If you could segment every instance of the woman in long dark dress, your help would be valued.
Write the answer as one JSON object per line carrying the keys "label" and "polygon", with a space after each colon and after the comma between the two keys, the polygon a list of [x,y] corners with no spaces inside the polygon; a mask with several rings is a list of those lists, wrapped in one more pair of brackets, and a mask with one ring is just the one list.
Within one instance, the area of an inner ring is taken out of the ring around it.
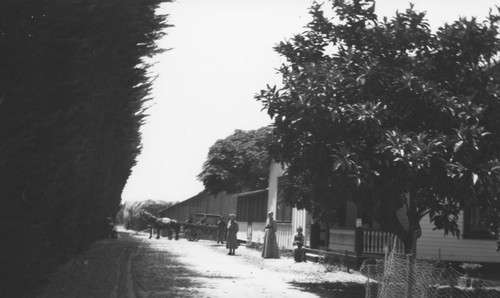
{"label": "woman in long dark dress", "polygon": [[229,250],[228,256],[229,255],[235,255],[235,249],[237,249],[239,245],[238,241],[237,240],[237,233],[239,229],[238,223],[235,220],[235,215],[230,213],[229,217],[230,219],[227,226],[227,235],[226,246]]}
{"label": "woman in long dark dress", "polygon": [[277,224],[273,217],[273,213],[271,210],[268,214],[268,218],[266,222],[264,240],[262,254],[262,258],[279,258],[279,251],[276,238]]}
{"label": "woman in long dark dress", "polygon": [[218,221],[217,224],[218,228],[217,233],[217,243],[218,245],[220,241],[221,244],[224,244],[224,240],[226,232],[227,227],[225,222],[222,216],[220,216]]}

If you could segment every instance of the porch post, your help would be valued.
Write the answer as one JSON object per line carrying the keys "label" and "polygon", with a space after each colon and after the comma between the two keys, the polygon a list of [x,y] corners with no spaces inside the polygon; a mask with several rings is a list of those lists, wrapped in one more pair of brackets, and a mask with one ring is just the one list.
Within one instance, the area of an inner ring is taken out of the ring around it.
{"label": "porch post", "polygon": [[356,256],[362,256],[363,252],[363,248],[364,244],[363,242],[364,237],[363,236],[364,232],[362,227],[356,227],[355,232],[355,238],[354,249]]}

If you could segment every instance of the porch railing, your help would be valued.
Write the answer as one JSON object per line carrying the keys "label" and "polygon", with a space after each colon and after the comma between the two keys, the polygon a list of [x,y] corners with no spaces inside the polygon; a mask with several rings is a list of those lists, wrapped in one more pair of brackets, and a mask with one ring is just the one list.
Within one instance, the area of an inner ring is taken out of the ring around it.
{"label": "porch railing", "polygon": [[342,251],[346,251],[355,252],[355,245],[356,241],[355,236],[355,228],[330,228],[329,243],[328,247],[329,247],[335,250]]}
{"label": "porch railing", "polygon": [[[368,253],[379,254],[384,253],[384,248],[388,247],[395,250],[397,252],[404,252],[404,246],[403,242],[392,233],[386,231],[367,229],[363,229],[363,253]],[[395,245],[394,249],[393,246],[395,237],[396,238]]]}
{"label": "porch railing", "polygon": [[404,252],[404,247],[403,242],[390,232],[377,230],[358,228],[330,228],[330,236],[329,247],[334,250],[341,251],[346,251],[355,253],[356,255],[367,254],[383,254],[385,247],[389,247],[391,250],[394,243],[394,239],[396,239],[394,248],[396,252]]}

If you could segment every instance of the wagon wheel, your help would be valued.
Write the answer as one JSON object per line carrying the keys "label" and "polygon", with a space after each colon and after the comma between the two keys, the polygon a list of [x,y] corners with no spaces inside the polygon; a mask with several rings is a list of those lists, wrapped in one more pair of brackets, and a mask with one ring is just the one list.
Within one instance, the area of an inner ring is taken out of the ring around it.
{"label": "wagon wheel", "polygon": [[186,237],[188,241],[197,241],[199,240],[201,235],[201,231],[197,229],[189,229],[186,233]]}
{"label": "wagon wheel", "polygon": [[198,229],[194,229],[191,234],[192,240],[190,241],[198,241],[200,239],[202,232]]}
{"label": "wagon wheel", "polygon": [[189,241],[193,241],[191,236],[192,230],[193,229],[188,229],[185,233],[185,238]]}

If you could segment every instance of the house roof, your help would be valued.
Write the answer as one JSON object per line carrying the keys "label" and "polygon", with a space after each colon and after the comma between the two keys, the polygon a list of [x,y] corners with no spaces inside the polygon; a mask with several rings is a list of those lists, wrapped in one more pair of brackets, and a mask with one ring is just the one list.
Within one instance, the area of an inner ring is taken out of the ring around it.
{"label": "house roof", "polygon": [[237,194],[235,195],[239,198],[240,197],[250,196],[252,195],[264,193],[268,191],[267,187],[266,189],[257,190],[253,191],[247,192]]}

